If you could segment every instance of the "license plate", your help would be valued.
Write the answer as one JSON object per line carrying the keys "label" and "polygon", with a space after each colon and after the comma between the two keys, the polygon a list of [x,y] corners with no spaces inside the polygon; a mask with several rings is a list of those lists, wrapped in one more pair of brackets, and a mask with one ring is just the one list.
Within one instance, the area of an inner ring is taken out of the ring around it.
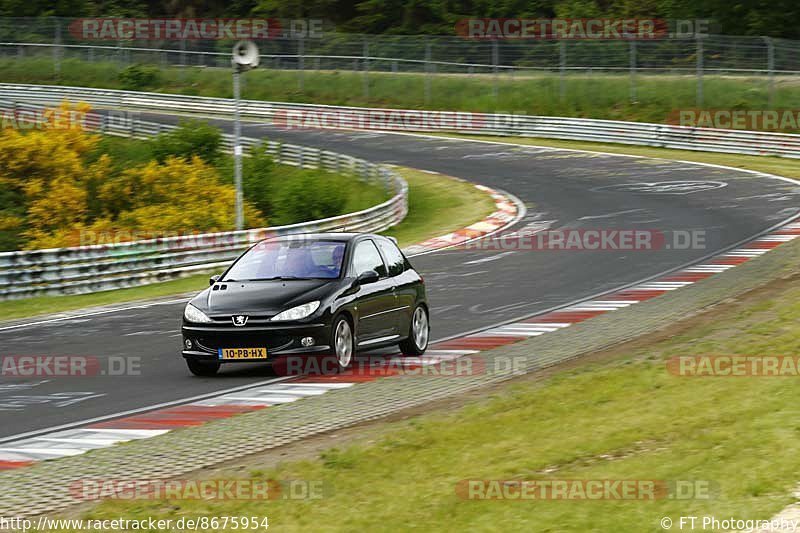
{"label": "license plate", "polygon": [[262,359],[267,359],[267,348],[227,348],[218,350],[219,358],[225,360],[233,359],[237,360]]}

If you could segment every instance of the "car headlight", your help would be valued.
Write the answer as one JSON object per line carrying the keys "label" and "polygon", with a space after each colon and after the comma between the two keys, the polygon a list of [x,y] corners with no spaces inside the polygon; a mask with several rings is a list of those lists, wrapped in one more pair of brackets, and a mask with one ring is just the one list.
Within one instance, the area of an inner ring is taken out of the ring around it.
{"label": "car headlight", "polygon": [[297,306],[282,312],[272,318],[273,321],[280,321],[297,320],[308,317],[318,309],[320,305],[320,301],[313,301],[302,305]]}
{"label": "car headlight", "polygon": [[207,315],[192,305],[187,303],[184,313],[184,317],[186,321],[194,323],[211,323],[212,321]]}

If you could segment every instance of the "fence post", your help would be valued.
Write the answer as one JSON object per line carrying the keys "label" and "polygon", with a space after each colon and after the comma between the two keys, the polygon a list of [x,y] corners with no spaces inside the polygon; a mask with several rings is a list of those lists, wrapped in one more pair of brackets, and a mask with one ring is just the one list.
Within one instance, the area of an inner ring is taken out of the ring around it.
{"label": "fence post", "polygon": [[637,44],[635,40],[631,40],[629,44],[630,48],[630,103],[637,103],[636,71],[637,65]]}
{"label": "fence post", "polygon": [[304,39],[302,35],[298,37],[297,45],[298,61],[298,88],[302,93],[304,90],[304,72],[305,68],[304,57]]}
{"label": "fence post", "polygon": [[61,27],[60,18],[54,18],[55,24],[54,43],[55,45],[53,49],[54,73],[56,77],[59,77],[61,72],[61,57],[62,49],[60,45],[62,40],[61,31]]}
{"label": "fence post", "polygon": [[499,53],[499,47],[497,39],[492,39],[492,50],[491,57],[493,69],[493,81],[492,94],[494,99],[497,100],[498,94],[498,75]]}
{"label": "fence post", "polygon": [[426,41],[425,56],[425,72],[424,95],[424,100],[425,104],[429,104],[431,99],[431,71],[430,67],[431,55],[431,43]]}
{"label": "fence post", "polygon": [[696,53],[697,57],[696,72],[697,79],[696,98],[696,106],[699,108],[703,106],[704,95],[703,92],[703,77],[704,61],[703,63],[704,49],[702,39],[699,35],[696,38]]}
{"label": "fence post", "polygon": [[185,68],[186,64],[186,41],[187,40],[183,39],[180,42],[180,51],[181,49],[180,58],[180,66]]}
{"label": "fence post", "polygon": [[559,73],[560,71],[559,80],[559,97],[562,102],[565,100],[565,82],[566,60],[566,41],[560,39],[559,44]]}
{"label": "fence post", "polygon": [[363,94],[365,99],[369,99],[369,42],[365,37],[363,44]]}
{"label": "fence post", "polygon": [[761,38],[765,41],[767,48],[767,58],[768,80],[768,107],[772,108],[774,104],[774,78],[775,70],[774,45],[773,40],[769,37],[765,36]]}

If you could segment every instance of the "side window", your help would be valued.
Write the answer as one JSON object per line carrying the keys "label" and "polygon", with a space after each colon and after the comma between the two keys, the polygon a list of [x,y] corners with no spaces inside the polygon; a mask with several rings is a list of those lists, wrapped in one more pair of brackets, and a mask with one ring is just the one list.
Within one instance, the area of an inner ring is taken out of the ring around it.
{"label": "side window", "polygon": [[356,248],[354,253],[352,273],[355,277],[369,270],[374,270],[382,277],[386,276],[386,268],[380,255],[374,243],[370,240],[366,240],[359,243]]}
{"label": "side window", "polygon": [[396,276],[402,274],[404,271],[405,260],[402,254],[398,248],[393,242],[386,240],[379,240],[378,244],[385,258],[388,265],[389,276]]}

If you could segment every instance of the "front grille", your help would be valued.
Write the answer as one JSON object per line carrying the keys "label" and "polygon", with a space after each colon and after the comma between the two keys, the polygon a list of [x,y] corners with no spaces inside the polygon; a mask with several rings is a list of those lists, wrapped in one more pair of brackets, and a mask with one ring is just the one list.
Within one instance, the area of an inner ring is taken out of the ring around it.
{"label": "front grille", "polygon": [[270,319],[275,315],[252,315],[248,316],[248,320],[246,326],[234,326],[232,319],[232,315],[222,316],[218,316],[210,317],[212,320],[215,326],[222,327],[233,327],[240,328],[257,325],[275,325]]}
{"label": "front grille", "polygon": [[283,349],[289,346],[293,341],[292,337],[284,335],[237,335],[205,334],[196,338],[197,343],[208,350],[215,351],[221,348],[244,348],[265,347],[269,350]]}

